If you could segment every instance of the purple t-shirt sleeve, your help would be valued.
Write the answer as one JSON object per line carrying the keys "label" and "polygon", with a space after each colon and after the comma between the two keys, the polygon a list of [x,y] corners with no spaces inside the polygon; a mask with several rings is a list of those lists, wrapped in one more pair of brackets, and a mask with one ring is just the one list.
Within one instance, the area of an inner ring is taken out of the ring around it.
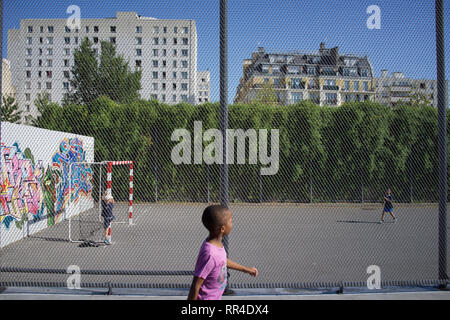
{"label": "purple t-shirt sleeve", "polygon": [[194,273],[194,276],[204,279],[206,279],[215,267],[215,262],[213,258],[209,253],[208,251],[204,250],[202,250],[199,255],[198,259]]}

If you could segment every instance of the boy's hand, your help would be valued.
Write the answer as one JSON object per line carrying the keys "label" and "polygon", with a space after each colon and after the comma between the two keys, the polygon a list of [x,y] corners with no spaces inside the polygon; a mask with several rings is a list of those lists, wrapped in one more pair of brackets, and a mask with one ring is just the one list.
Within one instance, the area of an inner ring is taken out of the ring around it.
{"label": "boy's hand", "polygon": [[248,268],[247,271],[247,273],[254,277],[257,277],[258,275],[258,270],[254,267],[250,268]]}

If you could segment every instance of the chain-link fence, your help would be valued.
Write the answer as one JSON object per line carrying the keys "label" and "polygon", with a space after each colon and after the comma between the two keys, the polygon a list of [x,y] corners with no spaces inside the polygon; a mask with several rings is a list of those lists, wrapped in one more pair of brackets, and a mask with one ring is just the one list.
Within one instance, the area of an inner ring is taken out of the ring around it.
{"label": "chain-link fence", "polygon": [[[443,131],[441,105],[448,107],[448,84],[436,76],[438,68],[448,80],[448,54],[439,60],[440,13],[448,30],[449,19],[430,1],[417,2],[383,1],[377,6],[365,1],[253,1],[115,1],[92,2],[2,0],[2,92],[0,246],[0,286],[68,286],[68,268],[81,271],[81,287],[190,287],[199,248],[208,234],[201,221],[202,211],[210,204],[223,202],[233,211],[233,229],[226,247],[230,259],[259,270],[257,279],[231,270],[228,280],[231,288],[366,286],[371,276],[379,276],[382,285],[432,285],[448,283],[442,271],[449,250],[446,244],[447,223],[440,195],[444,189],[438,182],[443,173],[439,158]],[[112,213],[121,223],[112,223],[109,234],[105,198],[109,190],[114,198]],[[113,161],[128,161],[130,167],[106,168]],[[223,30],[224,14],[219,5],[227,3],[226,34]],[[224,128],[224,102],[228,102],[226,114],[228,125]],[[226,78],[219,65],[226,66]]]}

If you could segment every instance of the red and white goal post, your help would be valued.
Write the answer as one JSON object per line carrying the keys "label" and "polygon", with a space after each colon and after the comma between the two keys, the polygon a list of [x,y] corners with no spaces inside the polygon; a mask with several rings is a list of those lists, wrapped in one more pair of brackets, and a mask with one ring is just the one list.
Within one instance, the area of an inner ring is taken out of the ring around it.
{"label": "red and white goal post", "polygon": [[[108,195],[112,195],[112,170],[113,166],[121,166],[128,165],[130,166],[129,183],[129,196],[128,217],[128,221],[129,225],[133,225],[133,161],[108,161],[104,163],[108,164],[107,165],[107,187],[106,194]],[[122,221],[117,221],[117,223],[125,223]]]}

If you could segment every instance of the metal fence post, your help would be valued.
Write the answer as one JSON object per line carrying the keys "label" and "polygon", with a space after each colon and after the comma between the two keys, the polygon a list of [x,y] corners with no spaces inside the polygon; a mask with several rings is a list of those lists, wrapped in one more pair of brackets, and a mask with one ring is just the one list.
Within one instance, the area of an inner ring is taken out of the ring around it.
{"label": "metal fence post", "polygon": [[[228,207],[229,203],[228,166],[228,147],[226,131],[228,127],[228,20],[228,0],[220,0],[220,114],[220,124],[223,140],[223,161],[221,167],[221,204]],[[228,257],[229,255],[229,237],[224,235],[223,244]],[[229,282],[227,282],[227,287],[225,291],[227,294]],[[228,279],[230,276],[229,272],[227,272]]]}
{"label": "metal fence post", "polygon": [[439,179],[439,280],[448,282],[447,267],[447,193],[448,189],[447,182],[447,133],[446,114],[447,108],[446,101],[447,95],[446,93],[448,89],[446,85],[445,76],[445,63],[444,22],[444,9],[443,0],[436,0],[436,49],[437,61],[438,111],[438,137]]}

